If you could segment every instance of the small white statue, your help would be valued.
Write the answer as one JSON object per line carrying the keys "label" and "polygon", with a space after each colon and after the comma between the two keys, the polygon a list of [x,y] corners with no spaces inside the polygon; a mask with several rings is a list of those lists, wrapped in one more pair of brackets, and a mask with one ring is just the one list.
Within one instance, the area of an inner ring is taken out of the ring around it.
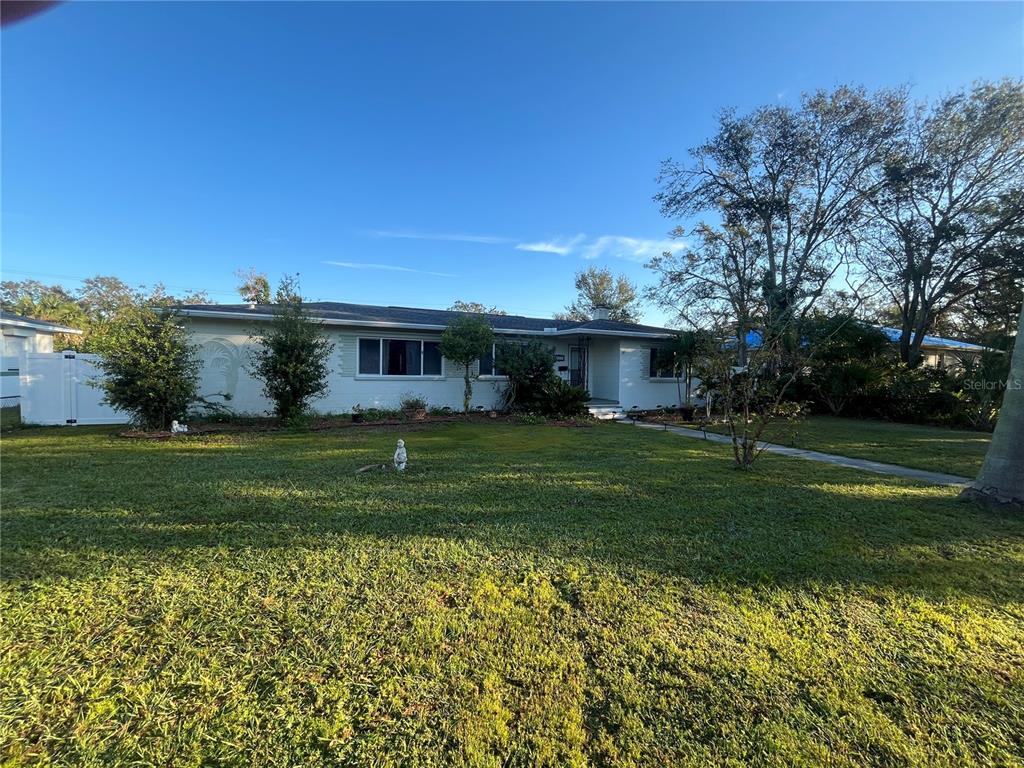
{"label": "small white statue", "polygon": [[394,456],[394,465],[397,471],[405,471],[407,460],[407,453],[404,441],[400,439],[397,442],[397,447]]}
{"label": "small white statue", "polygon": [[180,423],[176,420],[172,420],[171,427],[171,434],[180,434],[188,432],[188,426],[184,424]]}

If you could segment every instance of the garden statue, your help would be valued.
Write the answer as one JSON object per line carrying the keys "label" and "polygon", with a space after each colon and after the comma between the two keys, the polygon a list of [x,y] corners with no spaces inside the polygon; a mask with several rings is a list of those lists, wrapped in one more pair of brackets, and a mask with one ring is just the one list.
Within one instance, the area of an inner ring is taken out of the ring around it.
{"label": "garden statue", "polygon": [[180,423],[176,420],[172,420],[171,425],[171,434],[180,434],[188,432],[188,426]]}
{"label": "garden statue", "polygon": [[407,453],[404,441],[400,439],[397,442],[397,447],[394,456],[394,465],[397,471],[405,471],[407,460]]}

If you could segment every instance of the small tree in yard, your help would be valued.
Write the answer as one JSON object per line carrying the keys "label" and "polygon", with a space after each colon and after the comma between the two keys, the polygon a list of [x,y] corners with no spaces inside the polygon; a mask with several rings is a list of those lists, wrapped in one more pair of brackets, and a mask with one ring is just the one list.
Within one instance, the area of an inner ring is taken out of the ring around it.
{"label": "small tree in yard", "polygon": [[494,334],[490,325],[480,317],[469,315],[455,318],[442,334],[440,349],[442,356],[464,368],[464,412],[469,413],[472,396],[472,364],[491,351],[494,340]]}
{"label": "small tree in yard", "polygon": [[198,380],[200,365],[196,346],[189,344],[187,331],[181,326],[176,313],[134,306],[122,309],[110,323],[103,334],[97,336],[95,344],[101,357],[98,365],[105,375],[97,384],[104,392],[104,401],[114,407],[131,414],[136,422],[145,429],[168,429],[172,420],[183,418],[188,407],[198,399]]}
{"label": "small tree in yard", "polygon": [[252,373],[264,383],[264,394],[274,402],[274,414],[286,422],[303,415],[308,409],[311,401],[323,396],[328,389],[329,359],[334,347],[323,332],[319,324],[311,319],[294,292],[281,293],[279,288],[279,303],[275,306],[274,316],[266,330],[257,337],[259,344],[251,354]]}

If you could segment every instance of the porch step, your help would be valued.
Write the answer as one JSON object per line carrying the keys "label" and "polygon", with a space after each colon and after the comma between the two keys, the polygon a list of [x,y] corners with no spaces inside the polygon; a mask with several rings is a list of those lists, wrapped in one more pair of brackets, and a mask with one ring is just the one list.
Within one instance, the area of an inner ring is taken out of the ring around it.
{"label": "porch step", "polygon": [[587,407],[589,414],[596,419],[607,420],[619,419],[624,417],[624,410],[619,403],[607,402],[589,403]]}

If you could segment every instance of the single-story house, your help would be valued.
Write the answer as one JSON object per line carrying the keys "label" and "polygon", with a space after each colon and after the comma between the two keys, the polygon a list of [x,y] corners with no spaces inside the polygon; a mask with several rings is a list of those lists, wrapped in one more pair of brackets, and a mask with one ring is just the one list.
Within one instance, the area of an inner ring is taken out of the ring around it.
{"label": "single-story house", "polygon": [[2,335],[2,347],[0,347],[0,395],[4,406],[17,404],[20,393],[19,374],[25,367],[25,356],[29,353],[50,353],[54,351],[54,335],[59,334],[82,335],[81,330],[48,321],[24,317],[7,311],[0,310],[0,335]]}
{"label": "single-story house", "polygon": [[[922,364],[929,367],[949,369],[962,367],[963,363],[968,360],[973,360],[986,350],[984,346],[973,343],[925,334],[921,344]],[[901,333],[899,328],[881,327],[879,329],[895,344],[899,344]]]}
{"label": "single-story house", "polygon": [[[396,408],[405,394],[423,397],[431,407],[462,408],[463,372],[459,366],[442,358],[438,348],[443,330],[462,312],[330,302],[311,302],[304,305],[312,317],[322,325],[334,346],[329,393],[314,404],[320,413],[346,413],[358,406]],[[676,379],[659,370],[655,363],[658,348],[674,334],[670,329],[615,321],[599,310],[595,318],[584,322],[492,314],[480,315],[491,325],[498,340],[539,339],[550,344],[555,354],[557,374],[572,384],[585,387],[591,394],[591,412],[606,418],[624,410],[668,407],[680,404]],[[202,358],[201,395],[211,399],[230,393],[229,407],[239,413],[262,413],[271,409],[260,384],[248,371],[248,354],[254,332],[272,318],[272,308],[265,305],[192,305],[182,306],[181,313]],[[473,408],[489,409],[497,407],[507,383],[491,352],[472,369],[479,377],[474,385]]]}

